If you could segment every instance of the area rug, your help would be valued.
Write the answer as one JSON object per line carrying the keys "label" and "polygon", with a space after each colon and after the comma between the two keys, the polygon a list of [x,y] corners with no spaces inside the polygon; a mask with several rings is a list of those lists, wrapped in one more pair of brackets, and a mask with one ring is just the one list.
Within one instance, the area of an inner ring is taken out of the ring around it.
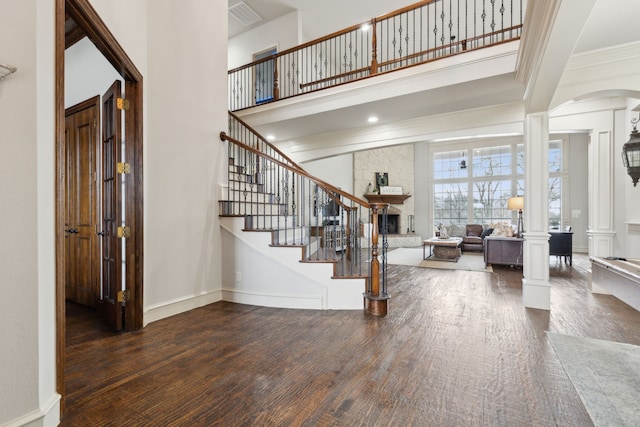
{"label": "area rug", "polygon": [[548,332],[547,334],[554,350],[581,399],[595,426],[640,426],[640,346],[594,339],[561,335]]}
{"label": "area rug", "polygon": [[[423,261],[423,247],[415,248],[399,248],[391,250],[387,254],[387,263],[393,265],[404,265],[420,267],[440,269],[459,270],[473,271],[492,272],[491,266],[485,267],[483,253],[464,253],[457,262],[440,261],[427,259]],[[429,254],[429,249],[427,248],[425,253]]]}

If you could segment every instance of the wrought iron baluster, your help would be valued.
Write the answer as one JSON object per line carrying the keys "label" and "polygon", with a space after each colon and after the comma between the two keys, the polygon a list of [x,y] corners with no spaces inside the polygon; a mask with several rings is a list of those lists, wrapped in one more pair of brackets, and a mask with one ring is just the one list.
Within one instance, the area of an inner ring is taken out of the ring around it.
{"label": "wrought iron baluster", "polygon": [[441,43],[441,47],[444,48],[445,38],[445,19],[444,4],[442,4],[440,16],[441,20],[441,29],[442,33],[440,39]]}
{"label": "wrought iron baluster", "polygon": [[[483,35],[486,34],[485,26],[486,22],[487,15],[486,14],[486,0],[483,0],[483,3],[482,8],[483,8],[481,16],[482,22],[482,31]],[[482,45],[483,43],[483,46],[486,42],[483,37]]]}
{"label": "wrought iron baluster", "polygon": [[[491,22],[490,26],[492,33],[493,31],[494,33],[496,24],[495,19],[495,0],[490,0],[491,6]],[[490,40],[491,42],[494,36],[491,36]]]}

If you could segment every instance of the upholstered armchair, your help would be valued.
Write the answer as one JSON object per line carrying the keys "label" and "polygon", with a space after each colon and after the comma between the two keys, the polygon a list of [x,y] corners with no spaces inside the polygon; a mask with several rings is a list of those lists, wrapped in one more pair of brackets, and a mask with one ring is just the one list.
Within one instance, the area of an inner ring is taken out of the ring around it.
{"label": "upholstered armchair", "polygon": [[469,251],[483,251],[483,232],[484,232],[482,224],[466,224],[466,234],[463,238],[461,246],[462,252]]}

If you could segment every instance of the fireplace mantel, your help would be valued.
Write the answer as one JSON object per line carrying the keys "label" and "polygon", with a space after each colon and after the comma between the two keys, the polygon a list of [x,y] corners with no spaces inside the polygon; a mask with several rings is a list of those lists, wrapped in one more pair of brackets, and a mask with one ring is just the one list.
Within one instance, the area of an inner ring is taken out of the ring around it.
{"label": "fireplace mantel", "polygon": [[404,201],[410,197],[410,195],[400,194],[378,194],[372,193],[362,195],[371,203],[378,203],[399,204],[404,204]]}

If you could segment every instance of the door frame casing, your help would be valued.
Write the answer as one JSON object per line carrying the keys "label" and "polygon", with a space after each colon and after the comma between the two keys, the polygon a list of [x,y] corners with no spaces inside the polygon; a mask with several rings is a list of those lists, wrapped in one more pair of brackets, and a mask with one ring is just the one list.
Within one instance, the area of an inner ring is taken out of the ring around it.
{"label": "door frame casing", "polygon": [[101,53],[124,78],[125,91],[130,107],[124,114],[125,126],[125,158],[130,165],[131,172],[125,180],[125,218],[131,233],[126,245],[126,288],[129,294],[129,301],[125,306],[125,331],[137,330],[143,328],[143,149],[142,95],[143,87],[143,77],[91,5],[88,0],[55,0],[55,148],[56,164],[55,195],[55,209],[56,321],[56,376],[58,392],[62,395],[61,410],[64,411],[65,312],[64,265],[66,261],[64,251],[64,213],[66,196],[64,187],[65,173],[61,168],[64,163],[65,152],[64,148],[65,122],[64,87],[65,21],[67,13],[74,20]]}

